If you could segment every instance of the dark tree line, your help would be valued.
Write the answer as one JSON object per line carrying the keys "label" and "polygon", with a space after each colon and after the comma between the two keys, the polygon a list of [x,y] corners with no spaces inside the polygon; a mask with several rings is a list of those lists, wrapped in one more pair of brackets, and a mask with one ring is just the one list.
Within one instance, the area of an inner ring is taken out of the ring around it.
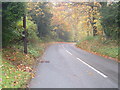
{"label": "dark tree line", "polygon": [[[51,15],[50,12],[49,5],[51,4],[45,3],[32,3],[34,2],[30,3],[34,6],[30,7],[32,6],[27,4],[29,3],[17,2],[3,2],[2,5],[2,41],[3,47],[8,46],[11,44],[18,42],[22,39],[23,39],[22,36],[23,33],[21,32],[25,29],[24,28],[22,23],[22,28],[17,27],[17,22],[19,21],[23,21],[24,18],[23,18],[26,13],[26,19],[28,19],[32,21],[32,22],[34,21],[37,26],[37,33],[35,30],[34,32],[32,31],[30,32],[36,33],[40,38],[45,37],[47,36],[45,35],[49,35],[50,31],[50,18],[52,17],[52,13]],[[29,11],[27,8],[27,6],[31,8]],[[32,17],[31,18],[31,19],[28,18]],[[27,25],[29,22],[27,23],[26,21]],[[28,31],[29,33],[29,30]]]}
{"label": "dark tree line", "polygon": [[16,33],[16,28],[17,30],[16,26],[16,22],[21,19],[21,18],[23,15],[25,11],[24,12],[25,8],[25,4],[20,2],[3,2],[2,5],[2,41],[3,47],[9,45],[7,44],[11,44],[9,43],[15,40],[13,39],[19,38]]}
{"label": "dark tree line", "polygon": [[110,39],[115,39],[116,40],[120,38],[120,25],[119,27],[120,23],[120,2],[116,3],[106,4],[108,3],[105,2],[101,3],[102,7],[100,10],[102,17],[101,19],[103,28],[105,33],[106,37]]}

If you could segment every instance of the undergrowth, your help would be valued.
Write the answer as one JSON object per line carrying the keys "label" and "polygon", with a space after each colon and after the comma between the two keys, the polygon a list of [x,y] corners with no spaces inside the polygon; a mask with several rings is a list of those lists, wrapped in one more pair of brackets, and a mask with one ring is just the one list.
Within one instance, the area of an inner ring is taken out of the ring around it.
{"label": "undergrowth", "polygon": [[2,49],[2,66],[1,64],[2,71],[2,75],[0,75],[0,80],[2,80],[1,84],[0,82],[2,88],[26,88],[28,83],[30,79],[34,77],[34,73],[33,71],[34,67],[38,62],[36,58],[40,57],[42,54],[45,48],[45,44],[43,43],[39,43],[35,44],[28,44],[28,54],[24,54],[23,52],[23,48],[22,45],[12,45],[8,47]]}
{"label": "undergrowth", "polygon": [[83,49],[92,52],[90,51],[97,53],[101,55],[110,57],[115,58],[119,60],[118,57],[118,50],[120,50],[120,46],[119,48],[117,42],[118,44],[118,42],[114,40],[105,40],[105,39],[98,36],[94,37],[88,37],[83,40],[82,40],[76,44],[76,46]]}

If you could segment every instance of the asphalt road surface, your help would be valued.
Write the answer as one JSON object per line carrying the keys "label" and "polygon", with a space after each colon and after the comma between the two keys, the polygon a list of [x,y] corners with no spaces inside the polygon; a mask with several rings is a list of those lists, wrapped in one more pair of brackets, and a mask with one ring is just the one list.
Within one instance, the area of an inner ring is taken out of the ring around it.
{"label": "asphalt road surface", "polygon": [[70,44],[60,43],[59,44],[55,44],[50,46],[46,51],[44,54],[44,55],[40,64],[38,65],[36,74],[35,78],[32,79],[29,86],[31,88],[118,88],[118,63],[113,60],[106,59],[103,57],[95,55],[92,54],[75,47],[74,44]]}

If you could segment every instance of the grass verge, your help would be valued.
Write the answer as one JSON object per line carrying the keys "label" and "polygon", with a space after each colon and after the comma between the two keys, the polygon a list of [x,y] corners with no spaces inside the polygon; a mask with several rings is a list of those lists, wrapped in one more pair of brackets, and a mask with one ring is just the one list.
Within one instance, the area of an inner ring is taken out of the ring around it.
{"label": "grass verge", "polygon": [[88,37],[83,40],[82,40],[76,44],[76,46],[84,50],[95,53],[95,54],[106,57],[107,58],[113,59],[119,61],[120,61],[120,58],[118,58],[118,50],[120,50],[120,46],[119,48],[117,44],[118,42],[114,40],[105,40],[102,38],[97,36],[95,37]]}
{"label": "grass verge", "polygon": [[12,64],[11,62],[3,59],[2,74],[2,88],[25,88],[29,79],[31,78],[31,73],[30,72],[26,72],[18,69],[13,65]]}
{"label": "grass verge", "polygon": [[36,58],[40,57],[43,53],[46,46],[45,43],[38,43],[36,44],[32,44],[34,45],[30,44],[28,46],[28,53],[27,55],[23,53],[23,49],[22,45],[12,45],[8,47],[2,49],[2,64],[0,65],[0,69],[2,69],[2,74],[0,76],[0,81],[1,79],[0,85],[1,85],[0,87],[3,88],[26,88],[28,83],[30,80],[30,79],[34,77],[34,67],[38,62]]}

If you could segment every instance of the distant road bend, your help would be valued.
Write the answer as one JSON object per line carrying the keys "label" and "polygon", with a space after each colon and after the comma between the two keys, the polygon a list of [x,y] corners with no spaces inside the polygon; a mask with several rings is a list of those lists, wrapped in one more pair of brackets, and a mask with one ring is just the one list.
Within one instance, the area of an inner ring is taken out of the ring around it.
{"label": "distant road bend", "polygon": [[46,51],[43,57],[43,60],[51,62],[49,63],[41,63],[38,65],[36,74],[35,78],[32,79],[29,86],[31,87],[29,88],[118,88],[118,63],[112,60],[107,59],[103,57],[95,55],[92,54],[77,48],[76,48],[74,44],[71,44],[60,43],[52,45],[51,45]]}

